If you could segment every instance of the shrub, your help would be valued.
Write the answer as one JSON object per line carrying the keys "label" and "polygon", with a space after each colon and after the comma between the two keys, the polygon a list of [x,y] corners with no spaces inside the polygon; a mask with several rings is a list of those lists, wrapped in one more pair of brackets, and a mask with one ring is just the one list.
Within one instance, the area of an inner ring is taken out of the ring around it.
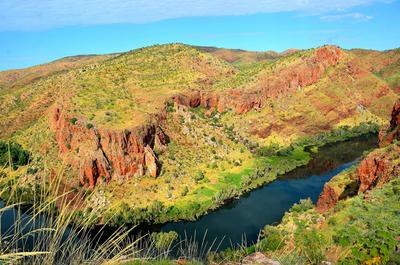
{"label": "shrub", "polygon": [[343,229],[338,232],[334,239],[341,247],[350,247],[351,251],[351,255],[340,260],[339,264],[368,264],[368,262],[375,259],[379,259],[384,264],[389,261],[391,253],[396,248],[397,241],[392,234],[383,227],[376,228],[370,227],[366,230],[354,225],[346,225]]}
{"label": "shrub", "polygon": [[256,155],[261,156],[271,156],[276,154],[280,148],[279,144],[275,143],[273,143],[268,146],[264,146],[257,149],[256,151]]}
{"label": "shrub", "polygon": [[277,227],[268,225],[267,224],[262,231],[262,236],[264,237],[259,243],[259,247],[261,251],[274,251],[278,250],[283,247],[284,243],[284,238],[281,233],[281,232]]}
{"label": "shrub", "polygon": [[193,177],[193,181],[194,179],[195,183],[199,183],[200,181],[204,180],[205,176],[203,172],[201,171],[197,172]]}
{"label": "shrub", "polygon": [[174,231],[169,231],[171,232],[166,232],[152,233],[150,237],[151,237],[153,243],[157,250],[162,251],[166,251],[170,249],[174,241],[178,239],[178,234]]}
{"label": "shrub", "polygon": [[237,195],[237,191],[235,188],[231,187],[229,188],[225,188],[217,192],[212,198],[213,202],[218,205],[222,204],[227,200],[232,198]]}
{"label": "shrub", "polygon": [[74,117],[73,118],[72,117],[70,121],[74,126],[76,124],[77,120],[78,119]]}
{"label": "shrub", "polygon": [[188,194],[189,190],[187,186],[186,185],[181,193],[181,196],[186,196]]}
{"label": "shrub", "polygon": [[241,180],[241,186],[245,188],[246,187],[250,185],[252,181],[251,177],[249,176],[243,176]]}
{"label": "shrub", "polygon": [[8,143],[3,141],[0,141],[0,165],[3,166],[9,166],[10,161],[13,168],[13,169],[17,169],[20,165],[21,166],[28,164],[30,156],[29,152],[23,149],[19,144],[11,142]]}
{"label": "shrub", "polygon": [[172,102],[167,102],[166,105],[166,111],[172,113],[170,112],[174,112],[174,103]]}
{"label": "shrub", "polygon": [[303,227],[299,227],[295,233],[295,237],[296,249],[309,260],[310,264],[320,264],[325,258],[325,241],[322,235],[314,228],[310,229]]}
{"label": "shrub", "polygon": [[290,210],[290,212],[295,212],[299,213],[304,212],[308,210],[313,208],[314,206],[310,198],[306,198],[308,199],[301,199],[299,203],[295,203]]}
{"label": "shrub", "polygon": [[233,164],[235,165],[233,166],[240,166],[241,164],[241,160],[235,160]]}

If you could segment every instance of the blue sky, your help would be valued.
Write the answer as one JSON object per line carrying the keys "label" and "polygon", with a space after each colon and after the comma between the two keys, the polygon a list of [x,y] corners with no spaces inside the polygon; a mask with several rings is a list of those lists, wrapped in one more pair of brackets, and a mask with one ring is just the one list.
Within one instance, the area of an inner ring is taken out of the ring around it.
{"label": "blue sky", "polygon": [[383,50],[400,47],[400,0],[339,0],[335,1],[319,0],[187,0],[59,0],[1,0],[0,5],[0,70],[20,68],[43,63],[69,55],[120,52],[149,45],[176,42],[191,44],[264,51],[269,50],[281,51],[291,48],[308,48],[328,44],[335,44],[345,48],[357,47]]}

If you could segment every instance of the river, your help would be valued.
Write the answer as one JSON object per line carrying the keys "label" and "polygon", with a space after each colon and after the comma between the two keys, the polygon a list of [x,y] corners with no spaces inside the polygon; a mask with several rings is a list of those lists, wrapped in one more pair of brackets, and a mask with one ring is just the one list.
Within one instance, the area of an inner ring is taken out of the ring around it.
{"label": "river", "polygon": [[202,242],[206,232],[206,239],[209,243],[216,239],[221,249],[241,244],[244,240],[248,243],[255,242],[261,229],[268,224],[275,224],[279,223],[285,212],[289,210],[293,204],[299,202],[300,199],[310,198],[315,203],[323,188],[324,184],[337,174],[353,165],[362,155],[364,151],[375,148],[377,141],[376,137],[369,136],[367,137],[359,137],[348,141],[327,145],[319,149],[319,151],[313,158],[308,165],[298,168],[291,172],[280,177],[276,180],[264,186],[249,193],[239,199],[229,203],[215,211],[208,214],[193,222],[185,222],[171,223],[150,228],[153,231],[176,231],[183,239],[186,235],[190,237],[196,235],[196,241]]}

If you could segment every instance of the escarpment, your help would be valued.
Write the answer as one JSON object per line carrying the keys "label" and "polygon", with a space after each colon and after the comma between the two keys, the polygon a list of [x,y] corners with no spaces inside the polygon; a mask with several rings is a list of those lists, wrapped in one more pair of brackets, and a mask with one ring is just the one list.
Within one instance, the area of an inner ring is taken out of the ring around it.
{"label": "escarpment", "polygon": [[382,147],[387,145],[391,143],[395,140],[400,140],[400,100],[398,100],[393,107],[391,115],[391,118],[389,126],[386,130],[381,130],[380,134],[379,135],[379,145]]}
{"label": "escarpment", "polygon": [[158,115],[150,122],[142,126],[138,126],[132,129],[118,130],[114,130],[98,128],[94,125],[82,119],[72,117],[59,108],[55,108],[53,113],[52,122],[52,126],[55,132],[61,158],[74,167],[79,169],[80,179],[81,185],[93,187],[97,184],[105,182],[109,182],[112,178],[129,178],[135,176],[142,176],[147,174],[153,177],[157,176],[159,169],[158,161],[153,149],[161,150],[165,145],[167,139],[159,125],[162,122],[163,114]]}
{"label": "escarpment", "polygon": [[376,187],[380,187],[392,179],[400,176],[400,166],[398,161],[400,152],[400,146],[392,142],[399,139],[400,105],[400,101],[397,101],[394,106],[392,111],[390,125],[387,130],[381,130],[379,137],[379,144],[381,148],[373,151],[369,154],[360,162],[355,171],[341,176],[336,176],[329,182],[325,186],[317,202],[317,211],[324,212],[335,206],[339,200],[347,196],[346,192],[351,194],[364,193]]}

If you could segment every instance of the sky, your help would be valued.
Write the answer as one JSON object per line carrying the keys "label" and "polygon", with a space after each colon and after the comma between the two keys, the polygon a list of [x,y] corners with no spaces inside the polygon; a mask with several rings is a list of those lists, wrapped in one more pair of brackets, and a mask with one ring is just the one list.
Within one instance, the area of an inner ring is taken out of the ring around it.
{"label": "sky", "polygon": [[400,0],[229,0],[65,0],[0,0],[0,70],[21,68],[48,62],[62,57],[81,54],[99,54],[126,51],[149,45],[177,42],[193,45],[212,46],[260,51],[273,50],[280,52],[290,48],[306,49],[327,44],[339,45],[344,48],[364,48],[382,50],[400,47]]}

